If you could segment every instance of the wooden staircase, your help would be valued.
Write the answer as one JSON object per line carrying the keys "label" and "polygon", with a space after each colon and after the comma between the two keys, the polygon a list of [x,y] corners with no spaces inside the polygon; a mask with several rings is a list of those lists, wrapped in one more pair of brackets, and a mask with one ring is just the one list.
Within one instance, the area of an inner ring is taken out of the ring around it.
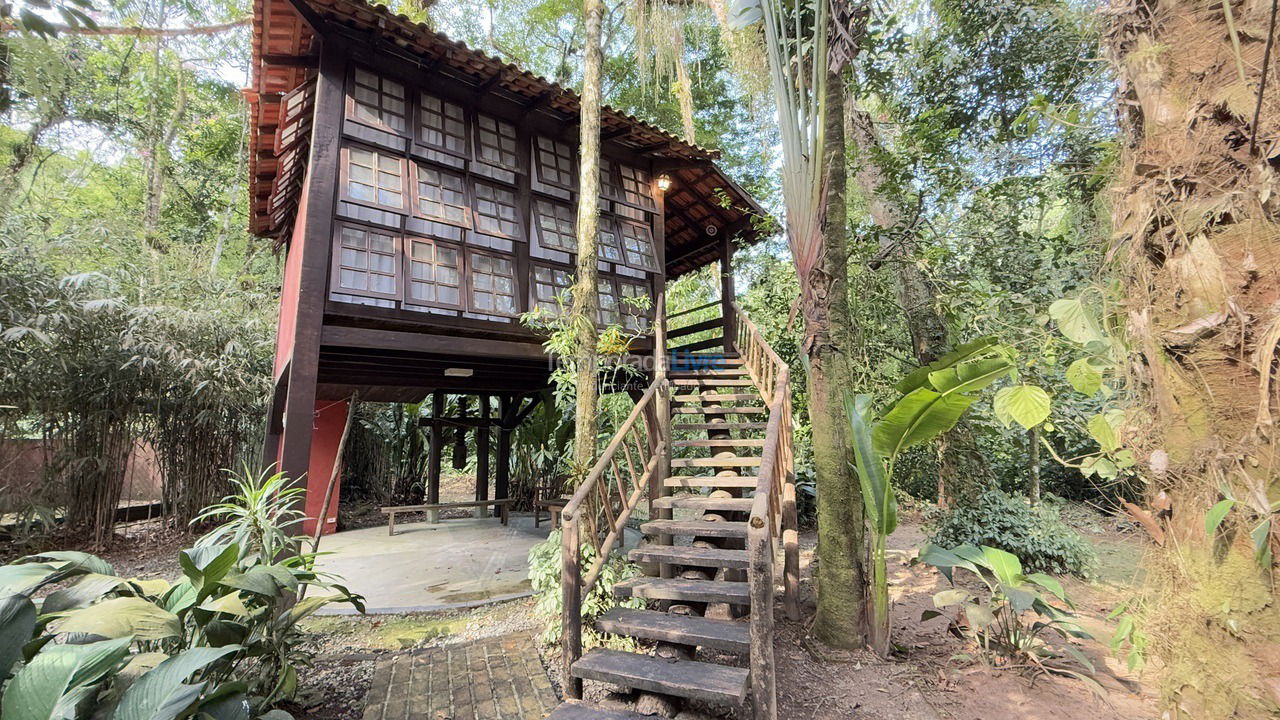
{"label": "wooden staircase", "polygon": [[[734,707],[750,701],[756,719],[777,719],[772,643],[776,587],[782,583],[787,613],[798,620],[798,566],[788,370],[737,306],[731,305],[733,317],[697,322],[670,333],[679,337],[723,327],[723,337],[698,339],[667,354],[656,370],[654,380],[563,511],[562,537],[564,670],[566,701],[550,715],[555,720],[635,720],[645,715],[602,708],[582,701],[582,681],[594,681],[660,696],[667,705],[688,700]],[[581,653],[581,602],[592,590],[607,554],[620,546],[631,512],[647,499],[650,519],[638,525],[645,541],[626,553],[646,574],[616,583],[611,591],[618,598],[644,598],[648,609],[614,608],[595,620],[596,631],[633,638],[654,649],[652,654],[597,648]],[[584,568],[584,545],[594,550],[591,566]],[[656,341],[659,348],[667,346],[660,320]],[[702,353],[711,347],[725,347],[725,353]]]}

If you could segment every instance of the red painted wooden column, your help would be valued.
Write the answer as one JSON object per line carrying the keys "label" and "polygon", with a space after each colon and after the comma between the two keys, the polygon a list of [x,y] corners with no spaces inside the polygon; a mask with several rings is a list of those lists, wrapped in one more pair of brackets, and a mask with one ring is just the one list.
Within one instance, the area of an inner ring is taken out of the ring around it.
{"label": "red painted wooden column", "polygon": [[[303,526],[304,535],[313,536],[317,519],[320,514],[327,487],[335,462],[340,461],[336,456],[348,415],[348,400],[336,401],[320,401],[316,403],[313,431],[311,440],[309,466],[306,478],[306,492],[304,506],[306,517]],[[322,535],[335,532],[337,527],[336,519],[340,498],[341,475],[339,474],[325,519]]]}

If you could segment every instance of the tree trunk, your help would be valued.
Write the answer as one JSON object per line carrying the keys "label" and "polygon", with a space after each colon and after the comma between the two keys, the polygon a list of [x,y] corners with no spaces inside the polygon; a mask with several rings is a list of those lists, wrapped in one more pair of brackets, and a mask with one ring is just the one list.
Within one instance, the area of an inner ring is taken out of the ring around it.
{"label": "tree trunk", "polygon": [[[917,232],[901,199],[892,189],[875,158],[885,151],[870,114],[855,107],[852,95],[846,110],[850,144],[854,153],[855,178],[868,206],[872,220],[884,231],[876,262],[887,262],[892,273],[895,292],[909,331],[914,356],[921,366],[932,363],[950,350],[949,331],[937,309],[937,298],[933,286],[913,258]],[[939,505],[945,507],[955,502],[964,502],[975,497],[990,485],[991,474],[967,422],[962,419],[954,428],[936,441],[939,478]]]}
{"label": "tree trunk", "polygon": [[864,508],[859,483],[853,472],[853,455],[848,436],[849,428],[844,409],[844,397],[854,385],[849,359],[854,335],[848,297],[848,250],[846,196],[846,169],[844,161],[843,78],[834,73],[828,77],[827,111],[824,156],[827,194],[821,259],[807,280],[802,303],[804,322],[803,348],[809,360],[809,411],[813,432],[812,440],[817,483],[817,511],[819,542],[817,571],[818,595],[814,633],[822,642],[839,647],[862,647],[865,641],[867,587]]}
{"label": "tree trunk", "polygon": [[[1274,30],[1274,4],[1263,2],[1193,5],[1172,0],[1114,3],[1106,43],[1119,75],[1119,113],[1124,142],[1113,192],[1113,244],[1109,253],[1119,277],[1125,333],[1117,354],[1127,354],[1129,385],[1138,394],[1121,439],[1147,469],[1148,493],[1171,503],[1160,546],[1146,563],[1147,593],[1139,623],[1162,667],[1163,703],[1178,718],[1275,718],[1280,711],[1280,612],[1274,592],[1274,553],[1280,549],[1280,523],[1269,503],[1279,496],[1280,434],[1277,430],[1277,344],[1280,340],[1280,203],[1274,159],[1280,139],[1280,87],[1275,86],[1276,51],[1266,39]],[[1211,538],[1206,532],[1206,514],[1226,493],[1238,500]]]}
{"label": "tree trunk", "polygon": [[66,119],[67,115],[67,99],[69,92],[69,83],[64,83],[59,93],[52,97],[28,130],[27,134],[13,149],[11,158],[4,175],[0,180],[0,210],[6,210],[11,207],[18,193],[22,172],[26,169],[39,146],[39,142],[45,133]]}
{"label": "tree trunk", "polygon": [[597,435],[598,363],[597,357],[598,271],[596,252],[599,216],[600,177],[601,78],[603,54],[601,44],[603,0],[584,0],[586,34],[583,85],[581,96],[580,187],[577,216],[577,243],[576,280],[572,290],[570,321],[576,345],[576,392],[574,464],[576,471],[585,475],[595,460]]}

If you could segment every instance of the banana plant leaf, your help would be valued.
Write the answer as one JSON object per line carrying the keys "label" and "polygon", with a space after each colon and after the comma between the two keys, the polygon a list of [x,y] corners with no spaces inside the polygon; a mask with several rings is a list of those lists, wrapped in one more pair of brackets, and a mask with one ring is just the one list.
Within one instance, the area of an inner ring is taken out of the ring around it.
{"label": "banana plant leaf", "polygon": [[845,396],[845,405],[851,431],[851,437],[860,484],[865,503],[874,531],[883,536],[893,532],[897,526],[896,499],[887,475],[883,456],[877,451],[873,438],[873,412],[871,408],[871,396],[861,393],[855,397]]}
{"label": "banana plant leaf", "polygon": [[995,336],[987,336],[964,344],[930,364],[912,371],[900,381],[895,388],[898,393],[905,395],[918,388],[926,386],[930,381],[930,374],[985,355],[995,351],[998,340]]}
{"label": "banana plant leaf", "polygon": [[933,370],[926,376],[931,387],[917,387],[906,394],[874,425],[873,438],[877,451],[890,461],[903,451],[911,447],[928,441],[952,429],[976,399],[976,393],[1012,370],[1014,364],[1005,358],[989,358]]}

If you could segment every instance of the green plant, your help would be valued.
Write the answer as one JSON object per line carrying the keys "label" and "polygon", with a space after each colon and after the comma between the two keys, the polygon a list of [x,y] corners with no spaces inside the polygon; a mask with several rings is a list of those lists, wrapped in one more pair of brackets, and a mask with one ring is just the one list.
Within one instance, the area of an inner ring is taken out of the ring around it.
{"label": "green plant", "polygon": [[283,472],[270,473],[268,468],[257,474],[245,463],[239,475],[228,471],[232,485],[237,491],[198,515],[193,522],[224,520],[224,522],[197,541],[197,547],[230,543],[235,543],[245,555],[254,554],[265,561],[278,557],[281,553],[298,550],[297,534],[290,530],[302,522],[306,515],[295,507],[305,496],[306,488],[294,486]]}
{"label": "green plant", "polygon": [[871,646],[882,655],[888,654],[890,626],[886,562],[887,537],[897,528],[897,502],[891,481],[895,461],[902,451],[930,440],[951,429],[977,398],[977,393],[1013,369],[1010,350],[989,337],[966,344],[929,365],[907,375],[896,387],[901,396],[882,416],[875,416],[869,395],[846,396],[845,402],[859,481],[873,537],[871,552],[873,616],[871,630]]}
{"label": "green plant", "polygon": [[[547,619],[547,624],[542,636],[543,642],[549,645],[558,643],[561,635],[561,614],[563,606],[561,591],[561,532],[555,529],[546,540],[532,547],[529,552],[529,576],[536,598],[535,613]],[[584,628],[587,632],[587,645],[604,644],[606,639],[593,631],[594,620],[614,607],[644,608],[644,600],[639,598],[620,600],[614,597],[612,591],[616,583],[639,574],[639,568],[626,560],[620,553],[614,552],[602,568],[596,583],[591,592],[582,598],[581,607]],[[595,548],[588,543],[583,543],[580,561],[584,567],[590,567],[596,556]]]}
{"label": "green plant", "polygon": [[947,547],[966,544],[990,546],[1014,554],[1030,570],[1086,576],[1094,560],[1094,553],[1086,542],[1059,518],[1057,507],[1048,502],[1033,508],[1023,499],[992,488],[969,503],[953,508],[941,519],[931,535],[930,543]]}
{"label": "green plant", "polygon": [[[53,552],[25,557],[0,568],[0,683],[4,683],[0,720],[79,719],[100,708],[119,720],[172,720],[206,716],[215,718],[288,717],[273,706],[294,696],[299,669],[310,661],[300,649],[299,621],[332,602],[346,602],[363,611],[363,598],[313,571],[314,556],[300,553],[300,540],[285,535],[276,523],[290,523],[297,495],[280,492],[279,476],[246,476],[236,479],[243,493],[206,512],[209,517],[226,516],[233,519],[178,555],[184,578],[171,585],[163,580],[123,579],[102,559],[80,552]],[[332,589],[332,594],[301,599],[308,588]]]}
{"label": "green plant", "polygon": [[[1091,637],[1072,620],[1072,613],[1050,603],[1041,591],[1045,591],[1070,608],[1074,608],[1058,579],[1042,573],[1024,574],[1017,557],[997,548],[961,545],[949,550],[930,543],[921,550],[918,561],[935,567],[947,577],[953,587],[935,594],[932,599],[936,609],[922,612],[921,621],[945,615],[950,620],[949,631],[976,643],[984,658],[1013,666],[1022,665],[1037,673],[1056,673],[1080,678],[1100,693],[1100,686],[1081,672],[1065,664],[1064,658],[1072,660],[1091,674],[1094,669],[1092,662],[1082,653],[1070,645],[1070,639]],[[954,568],[967,569],[987,587],[986,597],[955,585]],[[1062,642],[1052,645],[1045,639],[1054,635]],[[948,615],[943,611],[954,607],[954,614]],[[1028,613],[1035,618],[1028,623]]]}

